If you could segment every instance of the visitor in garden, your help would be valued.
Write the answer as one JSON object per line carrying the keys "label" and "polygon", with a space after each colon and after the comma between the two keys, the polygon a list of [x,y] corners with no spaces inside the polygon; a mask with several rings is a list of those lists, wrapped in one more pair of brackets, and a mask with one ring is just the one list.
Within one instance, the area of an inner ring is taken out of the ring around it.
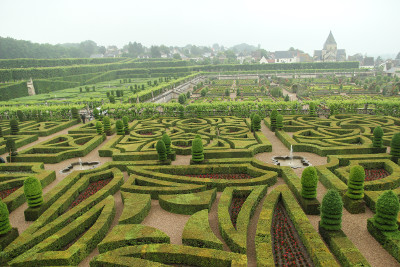
{"label": "visitor in garden", "polygon": [[81,119],[83,123],[84,125],[85,123],[86,118],[85,114],[81,114]]}

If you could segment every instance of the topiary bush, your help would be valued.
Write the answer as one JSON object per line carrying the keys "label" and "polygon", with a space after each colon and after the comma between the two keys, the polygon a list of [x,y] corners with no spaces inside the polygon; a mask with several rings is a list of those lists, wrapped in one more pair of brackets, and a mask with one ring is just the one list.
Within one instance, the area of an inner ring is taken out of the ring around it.
{"label": "topiary bush", "polygon": [[25,116],[23,112],[21,111],[23,110],[17,110],[17,116],[19,121],[21,122],[25,121]]}
{"label": "topiary bush", "polygon": [[117,135],[123,135],[125,134],[123,122],[121,120],[117,120],[116,123]]}
{"label": "topiary bush", "polygon": [[104,131],[108,137],[109,136],[112,134],[111,129],[111,125],[110,118],[106,116],[103,119]]}
{"label": "topiary bush", "polygon": [[167,156],[171,154],[171,140],[167,133],[164,133],[162,136],[162,140],[164,143],[166,148],[166,152]]}
{"label": "topiary bush", "polygon": [[2,127],[0,125],[0,138],[3,137]]}
{"label": "topiary bush", "polygon": [[321,206],[321,216],[320,227],[326,230],[340,230],[341,228],[342,215],[343,207],[343,203],[339,193],[335,190],[329,189],[323,198]]}
{"label": "topiary bush", "polygon": [[19,131],[19,125],[17,120],[15,119],[11,119],[10,121],[11,135],[17,135]]}
{"label": "topiary bush", "polygon": [[316,188],[317,190],[318,177],[317,172],[315,168],[311,166],[309,166],[304,169],[302,173],[301,182],[302,186],[301,195],[304,198],[308,199],[312,199],[316,198],[317,193]]}
{"label": "topiary bush", "polygon": [[373,147],[380,148],[383,146],[383,137],[384,133],[381,127],[380,126],[376,126],[373,132]]}
{"label": "topiary bush", "polygon": [[7,233],[12,229],[9,219],[9,212],[6,204],[4,203],[0,200],[0,235],[3,235]]}
{"label": "topiary bush", "polygon": [[130,133],[129,126],[129,118],[127,116],[123,116],[122,119],[124,127],[124,131],[126,135]]}
{"label": "topiary bush", "polygon": [[99,113],[100,113],[98,109],[96,107],[93,111],[93,115],[96,120],[100,119],[99,118]]}
{"label": "topiary bush", "polygon": [[28,203],[28,206],[31,208],[37,207],[42,205],[43,203],[42,191],[42,187],[38,179],[34,177],[28,177],[24,182],[24,193]]}
{"label": "topiary bush", "polygon": [[400,133],[397,133],[393,135],[391,142],[391,148],[390,155],[391,155],[395,158],[400,158]]}
{"label": "topiary bush", "polygon": [[103,124],[99,121],[97,121],[96,124],[96,130],[98,135],[102,135],[103,133]]}
{"label": "topiary bush", "polygon": [[256,113],[253,117],[252,121],[251,122],[251,127],[253,131],[260,131],[261,127],[261,119],[259,115],[257,114]]}
{"label": "topiary bush", "polygon": [[165,161],[167,158],[166,148],[165,144],[163,140],[159,140],[156,145],[156,149],[158,154],[158,157],[160,161]]}
{"label": "topiary bush", "polygon": [[180,119],[183,119],[184,117],[184,110],[185,110],[184,106],[180,105],[182,106],[179,106],[178,111],[179,109],[179,115]]}
{"label": "topiary bush", "polygon": [[310,116],[314,116],[315,118],[316,114],[316,104],[313,102],[312,101],[309,105],[309,114]]}
{"label": "topiary bush", "polygon": [[364,189],[365,171],[363,167],[359,165],[357,165],[350,168],[350,174],[348,182],[348,189],[346,193],[346,197],[347,196],[351,199],[357,200],[358,199],[363,199],[364,195]]}
{"label": "topiary bush", "polygon": [[392,190],[388,190],[383,193],[378,199],[376,203],[376,213],[373,218],[373,223],[375,227],[383,231],[398,231],[397,218],[399,210],[399,201],[398,197]]}
{"label": "topiary bush", "polygon": [[16,141],[12,138],[7,138],[6,143],[6,147],[7,153],[8,151],[10,155],[13,156],[17,155],[17,150],[15,142]]}
{"label": "topiary bush", "polygon": [[277,130],[282,130],[283,128],[283,116],[280,114],[278,114],[276,118],[276,126]]}
{"label": "topiary bush", "polygon": [[192,154],[192,161],[196,163],[203,162],[204,160],[204,155],[202,139],[200,138],[195,138],[192,142],[192,146],[191,150]]}
{"label": "topiary bush", "polygon": [[270,117],[271,125],[271,129],[273,132],[276,128],[276,119],[278,114],[277,110],[273,110],[271,113]]}
{"label": "topiary bush", "polygon": [[79,122],[81,121],[78,110],[77,111],[77,107],[76,109],[75,107],[71,109],[71,114],[72,118],[78,121]]}

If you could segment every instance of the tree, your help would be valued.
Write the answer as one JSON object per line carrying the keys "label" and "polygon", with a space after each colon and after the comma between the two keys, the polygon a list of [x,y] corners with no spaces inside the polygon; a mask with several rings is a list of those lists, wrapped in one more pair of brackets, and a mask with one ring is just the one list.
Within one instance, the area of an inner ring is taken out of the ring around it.
{"label": "tree", "polygon": [[225,91],[225,96],[230,96],[230,90],[228,87]]}
{"label": "tree", "polygon": [[110,103],[115,103],[115,99],[114,95],[111,95],[109,98]]}
{"label": "tree", "polygon": [[189,99],[191,97],[191,93],[188,91],[186,94],[186,98]]}
{"label": "tree", "polygon": [[359,165],[357,165],[350,168],[350,174],[348,182],[348,188],[346,194],[347,197],[354,200],[363,199],[364,195],[364,188],[365,172],[363,167]]}
{"label": "tree", "polygon": [[191,151],[192,153],[192,161],[195,163],[199,163],[204,161],[203,145],[201,137],[193,138]]}
{"label": "tree", "polygon": [[17,110],[17,116],[19,121],[21,122],[25,121],[25,116],[23,112],[21,111],[23,110]]}
{"label": "tree", "polygon": [[162,136],[162,141],[164,142],[166,149],[166,153],[168,157],[171,153],[171,140],[168,134],[166,133],[165,132]]}
{"label": "tree", "polygon": [[159,161],[165,161],[167,159],[166,148],[165,144],[163,140],[159,140],[156,145],[156,149],[158,154]]}
{"label": "tree", "polygon": [[309,166],[304,169],[302,173],[301,182],[302,186],[301,195],[304,198],[308,199],[312,199],[316,198],[317,193],[316,188],[317,190],[318,176],[315,167]]}
{"label": "tree", "polygon": [[399,210],[399,201],[398,197],[392,190],[388,190],[381,194],[378,199],[376,203],[376,213],[373,218],[373,225],[377,228],[382,231],[398,231],[397,219]]}
{"label": "tree", "polygon": [[179,115],[179,116],[182,120],[184,117],[184,113],[185,109],[183,105],[182,105],[178,107]]}
{"label": "tree", "polygon": [[277,110],[272,110],[271,114],[270,115],[270,124],[271,122],[270,126],[272,131],[275,131],[276,127],[276,119],[278,114]]}
{"label": "tree", "polygon": [[24,182],[24,193],[27,200],[28,205],[30,208],[34,208],[43,205],[42,188],[41,184],[37,178],[33,177],[28,177]]}
{"label": "tree", "polygon": [[11,231],[12,228],[10,223],[9,216],[9,212],[6,204],[0,200],[0,235],[4,235]]}
{"label": "tree", "polygon": [[316,114],[316,106],[314,102],[311,102],[309,105],[309,114],[310,116],[314,116],[315,118]]}
{"label": "tree", "polygon": [[383,137],[384,133],[381,127],[380,126],[376,126],[373,132],[373,147],[380,148],[383,146]]}
{"label": "tree", "polygon": [[392,155],[395,161],[396,162],[399,157],[400,159],[400,133],[397,133],[393,135],[391,142],[391,148],[390,155]]}
{"label": "tree", "polygon": [[129,134],[130,133],[129,124],[129,118],[127,116],[123,116],[122,118],[124,127],[124,130],[125,134]]}
{"label": "tree", "polygon": [[111,129],[111,125],[110,118],[106,116],[103,119],[104,127],[104,131],[108,137],[109,136],[112,134]]}
{"label": "tree", "polygon": [[76,110],[78,109],[74,107],[72,108],[71,109],[71,115],[73,119],[79,122],[81,122],[81,121],[78,110]]}
{"label": "tree", "polygon": [[276,118],[276,127],[278,130],[282,130],[283,128],[283,116],[280,114],[278,114]]}
{"label": "tree", "polygon": [[321,205],[321,216],[320,227],[326,230],[331,231],[340,230],[341,228],[342,217],[343,207],[343,203],[339,193],[335,190],[329,189],[323,198]]}
{"label": "tree", "polygon": [[186,94],[182,93],[183,94],[180,94],[178,98],[178,102],[182,105],[185,104],[186,100]]}
{"label": "tree", "polygon": [[117,120],[116,123],[117,135],[124,135],[125,133],[124,129],[124,125],[122,121],[121,120]]}
{"label": "tree", "polygon": [[261,119],[259,115],[258,114],[254,114],[251,121],[251,127],[253,131],[260,131],[261,127]]}
{"label": "tree", "polygon": [[179,53],[175,53],[174,55],[173,53],[173,58],[178,60],[182,60],[181,55]]}
{"label": "tree", "polygon": [[104,130],[103,129],[103,124],[99,121],[97,121],[96,124],[96,131],[98,135],[99,135],[103,134]]}
{"label": "tree", "polygon": [[98,109],[96,107],[93,111],[93,115],[96,120],[99,119],[99,113],[100,113]]}
{"label": "tree", "polygon": [[201,96],[204,97],[206,96],[207,92],[207,90],[205,88],[201,90]]}
{"label": "tree", "polygon": [[19,131],[19,125],[17,120],[15,119],[11,119],[10,121],[11,135],[17,135]]}
{"label": "tree", "polygon": [[153,58],[160,58],[161,56],[160,48],[157,46],[151,46],[150,51],[152,59]]}
{"label": "tree", "polygon": [[284,99],[284,101],[288,102],[289,101],[290,101],[289,95],[286,95]]}
{"label": "tree", "polygon": [[3,137],[2,127],[0,125],[0,138]]}

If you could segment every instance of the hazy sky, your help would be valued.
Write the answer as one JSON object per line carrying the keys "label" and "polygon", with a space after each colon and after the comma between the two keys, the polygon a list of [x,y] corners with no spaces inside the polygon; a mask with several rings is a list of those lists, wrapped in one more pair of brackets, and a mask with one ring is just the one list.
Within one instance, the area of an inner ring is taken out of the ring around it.
{"label": "hazy sky", "polygon": [[0,36],[52,44],[93,40],[99,45],[115,45],[121,47],[131,41],[136,41],[148,46],[152,45],[183,46],[187,44],[204,45],[210,46],[214,43],[230,46],[241,43],[259,45],[269,51],[286,50],[290,47],[298,48],[312,54],[314,49],[321,49],[330,31],[332,31],[339,48],[344,48],[349,56],[358,52],[369,55],[388,54],[397,54],[400,50],[400,0],[245,0],[204,0],[200,1],[182,0],[114,0],[110,1],[96,0],[0,0]]}

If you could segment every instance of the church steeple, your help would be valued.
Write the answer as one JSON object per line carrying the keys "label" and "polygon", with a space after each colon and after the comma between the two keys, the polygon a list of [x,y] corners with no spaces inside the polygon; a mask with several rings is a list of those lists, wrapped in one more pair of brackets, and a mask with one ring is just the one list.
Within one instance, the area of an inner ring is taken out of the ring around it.
{"label": "church steeple", "polygon": [[330,31],[329,35],[324,45],[324,49],[327,50],[328,50],[328,47],[332,46],[333,44],[336,48],[337,44],[335,40],[331,31]]}

